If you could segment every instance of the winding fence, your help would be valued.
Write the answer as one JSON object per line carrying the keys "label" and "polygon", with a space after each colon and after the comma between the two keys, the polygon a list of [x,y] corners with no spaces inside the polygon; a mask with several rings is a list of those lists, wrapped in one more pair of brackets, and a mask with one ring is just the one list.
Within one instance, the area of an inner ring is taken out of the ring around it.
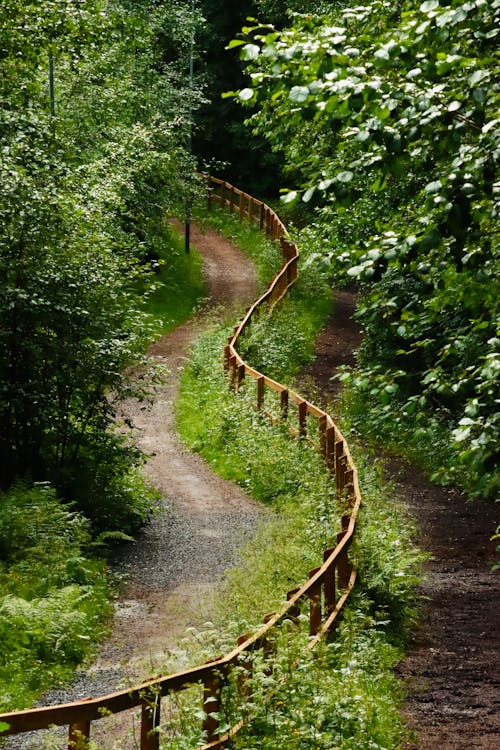
{"label": "winding fence", "polygon": [[238,354],[237,341],[262,313],[271,311],[297,280],[299,255],[297,245],[290,241],[284,224],[269,206],[222,180],[205,175],[209,207],[215,203],[258,225],[270,239],[279,241],[283,260],[282,266],[263,295],[250,306],[230,337],[224,351],[224,362],[231,388],[237,390],[253,381],[255,388],[255,406],[273,421],[286,422],[293,437],[310,439],[324,457],[338,502],[346,511],[336,535],[336,545],[324,551],[322,564],[310,571],[308,579],[303,585],[288,592],[286,605],[280,612],[266,615],[263,626],[255,633],[239,638],[236,647],[225,655],[199,666],[145,682],[135,687],[96,698],[71,703],[0,714],[0,735],[5,736],[58,726],[68,726],[68,748],[83,747],[90,736],[91,724],[105,716],[136,708],[141,708],[140,750],[160,750],[161,698],[197,685],[202,685],[202,700],[204,711],[203,728],[206,740],[203,750],[228,747],[232,738],[246,722],[244,716],[228,731],[221,732],[218,715],[224,686],[236,667],[239,673],[237,684],[241,700],[247,700],[251,685],[251,654],[260,651],[265,659],[273,656],[275,648],[274,632],[285,620],[297,621],[302,608],[308,608],[310,637],[307,648],[312,648],[323,636],[333,637],[337,620],[356,579],[356,570],[349,552],[355,531],[361,501],[356,470],[346,441],[329,414],[311,403],[298,394],[254,369]]}

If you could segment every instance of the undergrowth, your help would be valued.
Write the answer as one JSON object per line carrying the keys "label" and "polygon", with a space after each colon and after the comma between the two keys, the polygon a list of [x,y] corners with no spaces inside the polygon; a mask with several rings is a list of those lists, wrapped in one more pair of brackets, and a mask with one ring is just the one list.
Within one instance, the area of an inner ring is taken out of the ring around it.
{"label": "undergrowth", "polygon": [[153,290],[147,296],[146,310],[157,320],[158,333],[166,334],[188,319],[203,298],[206,290],[202,274],[202,259],[196,248],[191,248],[189,253],[185,252],[184,239],[176,229],[164,220],[162,231],[162,243],[157,242],[159,258],[153,262],[156,272],[153,282],[149,279],[138,288],[140,295],[145,291],[144,284],[153,284]]}
{"label": "undergrowth", "polygon": [[[359,582],[333,643],[323,645],[305,657],[306,629],[285,625],[271,671],[255,657],[252,692],[244,709],[253,719],[234,744],[238,748],[350,748],[354,749],[398,748],[405,731],[398,712],[402,693],[392,670],[401,656],[405,639],[417,613],[414,590],[422,557],[412,544],[413,529],[383,479],[377,464],[369,462],[356,455],[364,500],[356,549],[359,560]],[[265,612],[277,610],[284,603],[287,590],[306,580],[308,570],[320,562],[323,549],[334,544],[342,508],[337,508],[319,458],[305,442],[291,440],[282,425],[272,425],[254,409],[255,386],[248,380],[239,394],[229,392],[221,363],[221,351],[229,331],[216,326],[196,344],[184,373],[177,413],[180,432],[189,446],[202,454],[220,474],[237,482],[273,511],[241,554],[239,565],[228,573],[221,592],[218,610],[204,631],[192,634],[185,643],[188,654],[194,646],[198,659],[209,658],[233,647],[236,636],[256,630]],[[297,371],[312,350],[314,334],[329,305],[318,289],[313,271],[302,276],[299,287],[272,318],[253,328],[242,348],[252,365],[283,381]],[[177,696],[174,714],[183,717],[182,738],[172,723],[166,723],[162,732],[172,747],[183,749],[200,740],[199,710],[193,710],[193,700],[200,701],[198,695]],[[239,718],[233,691],[228,686],[220,717],[223,726],[229,726]],[[258,345],[270,342],[276,354],[263,353]],[[290,326],[298,346],[289,343]],[[274,410],[270,396],[265,409]]]}
{"label": "undergrowth", "polygon": [[0,710],[7,711],[27,707],[41,691],[58,685],[67,680],[75,666],[87,655],[98,638],[102,637],[103,624],[110,612],[111,592],[103,561],[94,556],[88,520],[61,504],[48,484],[31,486],[19,484],[0,495],[1,513],[0,524]]}

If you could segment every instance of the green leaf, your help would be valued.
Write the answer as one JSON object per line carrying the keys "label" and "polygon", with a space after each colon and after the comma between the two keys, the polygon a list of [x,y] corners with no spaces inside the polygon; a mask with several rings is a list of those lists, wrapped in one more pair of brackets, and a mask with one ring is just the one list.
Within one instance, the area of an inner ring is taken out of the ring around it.
{"label": "green leaf", "polygon": [[440,5],[439,0],[425,0],[420,6],[419,10],[423,13],[428,13],[435,10],[440,7]]}
{"label": "green leaf", "polygon": [[347,183],[351,182],[355,174],[351,171],[345,170],[347,171],[343,171],[336,174],[335,178],[336,182]]}
{"label": "green leaf", "polygon": [[245,40],[232,39],[226,47],[227,51],[228,50],[241,46],[245,44]]}
{"label": "green leaf", "polygon": [[425,188],[425,192],[429,194],[433,194],[438,192],[442,189],[442,184],[441,180],[437,180],[431,182],[427,184]]}
{"label": "green leaf", "polygon": [[241,51],[240,55],[241,59],[246,61],[253,60],[257,59],[260,54],[260,47],[254,44],[246,44]]}
{"label": "green leaf", "polygon": [[302,201],[307,204],[311,199],[317,187],[313,186],[312,186],[305,191],[302,197]]}
{"label": "green leaf", "polygon": [[245,88],[241,90],[240,90],[238,94],[238,98],[242,101],[244,102],[249,101],[254,97],[255,92],[253,88]]}
{"label": "green leaf", "polygon": [[290,100],[296,103],[304,103],[308,99],[310,92],[308,87],[304,86],[293,86],[290,91],[289,96]]}
{"label": "green leaf", "polygon": [[287,204],[292,202],[296,199],[298,195],[297,191],[292,190],[282,195],[280,199],[282,203]]}

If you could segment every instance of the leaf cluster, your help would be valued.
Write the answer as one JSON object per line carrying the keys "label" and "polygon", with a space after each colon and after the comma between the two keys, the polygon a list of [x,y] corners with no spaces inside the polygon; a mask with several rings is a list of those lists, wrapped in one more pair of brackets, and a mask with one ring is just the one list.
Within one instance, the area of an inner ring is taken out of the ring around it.
{"label": "leaf cluster", "polygon": [[[187,9],[179,6],[174,21],[167,9],[145,0],[52,0],[45,4],[13,2],[0,6],[2,35],[0,97],[0,179],[5,187],[0,197],[0,485],[6,487],[19,476],[51,481],[68,500],[76,500],[98,528],[133,530],[144,516],[150,500],[135,474],[141,457],[114,425],[118,400],[132,393],[131,366],[142,363],[142,352],[158,328],[143,304],[156,282],[155,270],[166,245],[176,254],[163,218],[191,189],[184,175],[193,170],[186,147],[189,112],[199,96],[181,84],[180,66],[184,65],[192,23]],[[167,50],[167,41],[181,43],[174,59]],[[136,378],[135,394],[144,397],[142,383]]]}
{"label": "leaf cluster", "polygon": [[397,423],[400,410],[445,425],[460,461],[469,473],[468,490],[479,495],[494,496],[500,485],[497,468],[500,434],[498,419],[498,309],[500,273],[498,235],[499,196],[497,183],[500,137],[498,56],[499,2],[429,0],[420,4],[375,2],[367,6],[346,6],[325,17],[295,17],[291,28],[279,31],[269,26],[248,26],[238,44],[248,65],[252,84],[239,92],[239,99],[260,107],[250,121],[286,158],[293,189],[284,194],[285,202],[303,201],[316,211],[317,258],[320,263],[327,261],[340,278],[360,281],[366,293],[358,311],[366,336],[361,356],[364,374],[381,413],[387,405]]}

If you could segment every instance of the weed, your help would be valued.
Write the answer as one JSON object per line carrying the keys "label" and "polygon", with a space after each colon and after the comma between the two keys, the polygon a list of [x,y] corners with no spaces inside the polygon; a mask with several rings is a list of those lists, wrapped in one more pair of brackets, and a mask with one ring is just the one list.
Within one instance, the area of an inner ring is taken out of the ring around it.
{"label": "weed", "polygon": [[2,687],[0,702],[2,710],[16,709],[27,706],[40,691],[67,679],[73,667],[83,659],[102,632],[103,621],[110,612],[110,590],[102,560],[89,557],[90,534],[88,521],[59,502],[53,490],[47,485],[33,486],[17,485],[1,495],[2,513],[0,521],[0,683]]}

